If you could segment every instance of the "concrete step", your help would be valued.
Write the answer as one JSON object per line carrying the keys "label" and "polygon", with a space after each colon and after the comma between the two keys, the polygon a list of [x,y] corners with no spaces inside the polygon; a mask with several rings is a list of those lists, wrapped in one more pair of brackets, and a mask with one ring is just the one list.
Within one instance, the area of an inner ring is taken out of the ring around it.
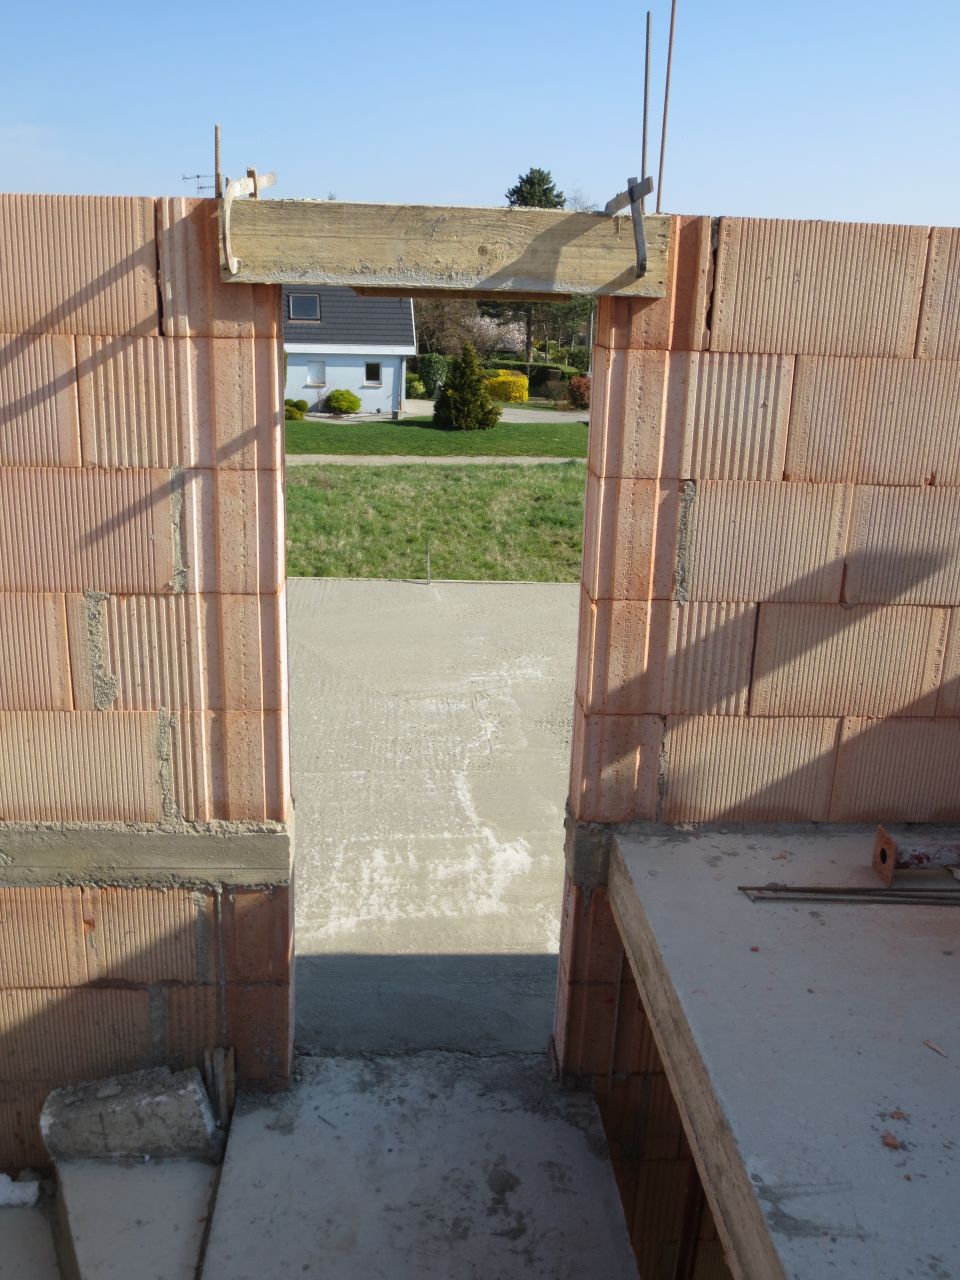
{"label": "concrete step", "polygon": [[66,1160],[57,1162],[60,1224],[60,1254],[67,1280],[195,1280],[217,1168],[202,1161],[169,1159],[156,1161],[111,1163],[103,1160]]}
{"label": "concrete step", "polygon": [[51,1222],[45,1210],[39,1207],[0,1207],[0,1280],[60,1280]]}
{"label": "concrete step", "polygon": [[300,1059],[301,1079],[286,1096],[242,1099],[234,1115],[202,1275],[204,1280],[262,1280],[307,1274],[334,1280],[581,1280],[637,1280],[636,1267],[597,1110],[591,1096],[559,1092],[550,1082],[543,1055],[516,1054],[487,1057],[434,1051],[400,1056]]}

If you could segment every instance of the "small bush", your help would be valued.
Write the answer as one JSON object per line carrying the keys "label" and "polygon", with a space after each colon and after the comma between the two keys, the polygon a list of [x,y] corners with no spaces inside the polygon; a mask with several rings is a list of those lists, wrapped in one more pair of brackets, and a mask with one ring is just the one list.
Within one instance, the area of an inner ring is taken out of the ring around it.
{"label": "small bush", "polygon": [[338,414],[348,414],[360,412],[361,407],[361,400],[354,392],[344,389],[336,389],[329,393],[324,402],[324,406],[327,412]]}
{"label": "small bush", "polygon": [[497,370],[487,377],[487,387],[491,395],[497,400],[509,403],[525,403],[528,399],[529,390],[527,377],[523,374],[505,370]]}
{"label": "small bush", "polygon": [[303,409],[299,408],[299,403],[290,399],[285,399],[284,404],[286,420],[303,420],[307,402],[303,402]]}
{"label": "small bush", "polygon": [[301,411],[301,412],[306,413],[309,407],[308,401],[304,399],[298,399],[293,401],[292,402],[293,406]]}
{"label": "small bush", "polygon": [[570,402],[573,407],[579,409],[588,409],[590,404],[591,381],[588,376],[581,375],[572,377],[567,385]]}
{"label": "small bush", "polygon": [[426,388],[424,383],[417,374],[408,372],[406,376],[406,386],[405,393],[407,398],[418,399],[426,398]]}
{"label": "small bush", "polygon": [[447,357],[437,353],[426,353],[418,356],[418,374],[425,388],[427,397],[431,398],[435,396],[440,386],[445,382],[448,375],[450,362]]}
{"label": "small bush", "polygon": [[543,398],[554,402],[558,402],[565,398],[566,389],[566,385],[560,376],[556,374],[545,380],[540,388],[540,392]]}
{"label": "small bush", "polygon": [[495,427],[501,412],[491,399],[485,376],[472,344],[466,343],[461,356],[452,361],[445,381],[436,399],[433,420],[435,426],[455,430],[483,430]]}
{"label": "small bush", "polygon": [[570,353],[569,364],[576,369],[581,374],[586,374],[590,366],[590,350],[586,347],[572,348]]}

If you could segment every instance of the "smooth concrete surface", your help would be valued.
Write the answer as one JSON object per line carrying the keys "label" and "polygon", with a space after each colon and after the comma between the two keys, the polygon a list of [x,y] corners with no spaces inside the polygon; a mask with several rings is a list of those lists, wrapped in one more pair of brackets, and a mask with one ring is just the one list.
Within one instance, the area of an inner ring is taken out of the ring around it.
{"label": "smooth concrete surface", "polygon": [[217,1168],[208,1164],[189,1160],[121,1164],[94,1160],[57,1162],[61,1214],[76,1258],[76,1280],[195,1280]]}
{"label": "smooth concrete surface", "polygon": [[0,1209],[0,1280],[59,1280],[60,1274],[57,1263],[51,1224],[45,1212],[40,1208],[4,1207]]}
{"label": "smooth concrete surface", "polygon": [[[698,1159],[735,1275],[869,1277],[873,1280],[960,1277],[960,1233],[957,1229],[956,1190],[960,1169],[960,1030],[956,994],[960,980],[959,907],[955,906],[750,901],[739,886],[779,885],[883,889],[871,865],[873,829],[758,828],[670,831],[638,837],[618,835],[609,873],[611,898],[632,963],[639,972],[661,1049]],[[960,893],[947,871],[899,874],[896,882]]]}
{"label": "smooth concrete surface", "polygon": [[591,1096],[558,1092],[548,1079],[544,1055],[476,1056],[432,1053],[389,1057],[301,1059],[302,1080],[287,1096],[243,1100],[233,1121],[203,1272],[203,1280],[268,1280],[305,1275],[332,1280],[575,1280],[637,1280],[637,1273],[597,1111]]}
{"label": "smooth concrete surface", "polygon": [[419,583],[295,578],[288,583],[293,792],[296,806],[297,993],[299,1046],[347,1051],[438,1048],[542,1050],[548,1041],[553,1006],[563,871],[563,808],[567,792],[579,587],[571,584]]}

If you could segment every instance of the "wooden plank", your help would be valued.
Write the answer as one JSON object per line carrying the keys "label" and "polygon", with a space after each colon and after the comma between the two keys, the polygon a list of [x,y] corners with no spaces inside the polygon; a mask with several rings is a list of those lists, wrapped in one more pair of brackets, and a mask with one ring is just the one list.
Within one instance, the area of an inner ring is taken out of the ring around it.
{"label": "wooden plank", "polygon": [[232,204],[230,229],[233,253],[240,259],[240,271],[232,277],[221,263],[222,279],[235,283],[320,284],[403,290],[404,295],[425,290],[442,292],[444,296],[482,292],[499,298],[520,295],[608,295],[656,298],[665,296],[671,217],[647,217],[648,272],[638,280],[633,233],[630,218],[552,210],[509,208],[466,208],[355,204],[326,201],[241,200]]}

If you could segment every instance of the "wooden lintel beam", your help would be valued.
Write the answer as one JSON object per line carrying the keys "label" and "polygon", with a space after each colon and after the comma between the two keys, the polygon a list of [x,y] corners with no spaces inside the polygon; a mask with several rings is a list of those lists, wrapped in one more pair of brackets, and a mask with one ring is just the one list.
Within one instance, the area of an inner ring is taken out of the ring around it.
{"label": "wooden lintel beam", "polygon": [[395,290],[399,296],[458,295],[548,299],[608,295],[656,298],[665,295],[671,218],[656,214],[645,219],[648,260],[647,274],[637,279],[635,242],[630,218],[552,210],[513,208],[486,209],[420,206],[352,204],[331,201],[239,200],[231,204],[230,231],[232,250],[241,265],[234,275],[222,264],[222,278],[229,282],[247,283],[343,285],[358,289]]}
{"label": "wooden lintel beam", "polygon": [[524,294],[474,290],[392,288],[357,286],[351,286],[354,292],[361,296],[425,299],[449,299],[463,298],[479,301],[502,301],[507,297],[511,302],[556,303],[570,301],[573,295],[558,293],[532,293]]}

